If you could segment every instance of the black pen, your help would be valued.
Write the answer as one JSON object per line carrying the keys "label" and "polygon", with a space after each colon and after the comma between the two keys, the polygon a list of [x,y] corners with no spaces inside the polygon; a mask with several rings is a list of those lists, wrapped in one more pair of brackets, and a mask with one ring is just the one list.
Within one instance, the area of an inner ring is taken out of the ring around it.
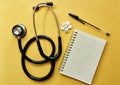
{"label": "black pen", "polygon": [[90,23],[87,22],[81,19],[76,15],[71,13],[69,13],[69,15],[80,22],[85,25],[86,24],[87,24],[103,32],[108,36],[110,36],[110,33],[106,32],[103,30]]}

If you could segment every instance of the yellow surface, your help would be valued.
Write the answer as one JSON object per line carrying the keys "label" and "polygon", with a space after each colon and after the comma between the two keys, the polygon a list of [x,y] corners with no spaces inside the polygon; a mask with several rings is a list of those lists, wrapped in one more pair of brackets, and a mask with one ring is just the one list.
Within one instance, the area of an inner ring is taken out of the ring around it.
{"label": "yellow surface", "polygon": [[[32,7],[37,4],[41,2],[46,2],[46,0],[0,0],[0,85],[86,85],[86,84],[68,77],[61,75],[58,70],[66,48],[69,42],[70,37],[74,29],[78,29],[96,36],[107,40],[107,44],[102,57],[92,85],[120,85],[120,23],[119,25],[120,19],[120,0],[49,0],[54,2],[54,7],[53,7],[58,17],[59,23],[60,26],[63,22],[70,21],[73,27],[72,30],[70,30],[68,34],[65,34],[65,32],[61,31],[62,41],[63,45],[62,54],[58,60],[57,59],[55,70],[51,78],[45,81],[37,82],[29,79],[24,73],[21,66],[21,55],[19,51],[17,43],[17,39],[12,35],[11,30],[14,25],[20,23],[24,24],[27,28],[27,33],[26,38],[22,39],[23,45],[34,35],[32,21],[32,11],[33,13]],[[37,20],[38,33],[41,34],[45,34],[49,36],[55,41],[57,47],[57,34],[56,25],[53,17],[51,13],[45,8],[42,9],[36,14]],[[28,62],[25,63],[27,63],[27,67],[31,73],[37,76],[42,76],[46,73],[48,72],[50,64],[49,63],[41,65],[35,65]],[[81,18],[111,33],[110,37],[105,36],[102,32],[96,30],[86,25],[84,25],[75,20],[69,16],[68,15],[69,12],[73,13],[77,15]],[[37,51],[36,44],[34,43],[29,47],[29,51],[27,52],[27,56],[28,55],[34,59],[39,59],[38,57],[39,55]],[[46,42],[42,41],[45,52],[49,54],[51,47],[50,47],[48,42]]]}

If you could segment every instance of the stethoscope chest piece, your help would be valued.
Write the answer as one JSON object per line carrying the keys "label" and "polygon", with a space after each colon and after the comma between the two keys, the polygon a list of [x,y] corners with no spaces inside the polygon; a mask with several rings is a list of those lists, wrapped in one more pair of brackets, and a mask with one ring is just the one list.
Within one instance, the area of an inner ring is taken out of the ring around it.
{"label": "stethoscope chest piece", "polygon": [[21,24],[19,24],[15,25],[12,29],[12,32],[15,37],[19,39],[23,38],[26,34],[27,31],[25,26]]}

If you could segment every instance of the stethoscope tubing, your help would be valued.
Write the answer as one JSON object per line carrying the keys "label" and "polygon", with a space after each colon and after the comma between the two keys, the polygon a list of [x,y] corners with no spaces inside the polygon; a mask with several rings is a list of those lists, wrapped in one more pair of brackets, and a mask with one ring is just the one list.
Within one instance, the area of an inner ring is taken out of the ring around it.
{"label": "stethoscope tubing", "polygon": [[41,57],[43,57],[47,60],[51,60],[49,61],[58,59],[61,54],[62,50],[62,48],[61,37],[58,37],[58,51],[56,55],[49,57],[45,55],[41,47],[41,45],[39,41],[37,41],[37,45],[41,55],[43,56]]}
{"label": "stethoscope tubing", "polygon": [[[25,53],[26,53],[27,49],[33,42],[36,41],[36,37],[31,38],[26,44],[24,47],[24,50],[22,49],[21,39],[18,39],[18,46],[19,46],[19,49],[22,55],[24,55],[25,59],[32,63],[39,64],[43,63],[47,61],[47,59],[44,59],[44,60],[39,60],[39,61],[38,60],[34,60],[27,56]],[[45,57],[52,57],[55,54],[55,45],[52,39],[47,36],[44,36],[44,35],[38,35],[38,37],[39,39],[45,39],[49,41],[52,47],[52,51],[51,51],[51,54],[48,56],[44,54],[42,49],[43,56],[42,56],[43,58]],[[39,53],[41,53],[41,50],[39,50],[39,48],[42,48],[41,45],[38,48]],[[43,56],[45,56],[43,57]]]}
{"label": "stethoscope tubing", "polygon": [[[18,39],[18,43],[19,49],[21,53],[22,58],[21,56],[21,62],[24,73],[31,79],[37,81],[41,81],[46,79],[50,77],[52,74],[54,70],[55,66],[55,61],[53,60],[48,61],[50,62],[51,66],[50,71],[49,71],[47,75],[46,73],[46,75],[42,77],[38,77],[34,76],[30,73],[29,72],[27,68],[26,67],[25,60],[26,60],[32,63],[37,64],[41,64],[46,62],[49,60],[44,59],[44,60],[37,61],[32,59],[27,56],[26,55],[26,54],[28,47],[37,39],[34,37],[30,39],[26,44],[22,50],[21,39]],[[41,39],[45,39],[49,41],[51,43],[52,47],[53,48],[50,56],[47,57],[49,57],[53,56],[55,52],[55,45],[53,41],[48,37],[43,35],[39,35],[38,38]]]}
{"label": "stethoscope tubing", "polygon": [[[21,53],[22,58],[21,56],[21,62],[24,73],[31,79],[36,81],[40,81],[48,79],[52,74],[54,70],[55,66],[55,61],[60,55],[62,51],[61,37],[58,37],[58,43],[59,41],[58,47],[59,45],[58,49],[59,49],[57,54],[54,56],[55,52],[55,45],[52,39],[47,36],[41,35],[36,36],[39,38],[37,39],[44,39],[48,40],[51,44],[52,46],[52,50],[50,55],[49,56],[45,55],[40,44],[40,41],[39,44],[38,49],[40,53],[44,59],[45,60],[38,60],[40,61],[34,60],[32,59],[27,56],[26,53],[29,46],[35,41],[36,41],[36,37],[31,38],[26,44],[24,47],[25,48],[22,48],[21,39],[18,39],[18,43],[19,49]],[[28,69],[26,67],[25,60],[26,60],[32,63],[37,64],[41,64],[49,61],[51,65],[50,71],[46,75],[42,77],[38,77],[34,76],[33,75],[29,73]],[[37,44],[38,46],[38,41]]]}
{"label": "stethoscope tubing", "polygon": [[22,66],[24,73],[31,79],[36,81],[40,81],[48,79],[52,74],[54,70],[55,66],[55,61],[49,61],[51,65],[51,67],[49,73],[42,77],[38,77],[34,76],[28,72],[28,71],[25,64],[25,59],[23,55],[21,58]]}

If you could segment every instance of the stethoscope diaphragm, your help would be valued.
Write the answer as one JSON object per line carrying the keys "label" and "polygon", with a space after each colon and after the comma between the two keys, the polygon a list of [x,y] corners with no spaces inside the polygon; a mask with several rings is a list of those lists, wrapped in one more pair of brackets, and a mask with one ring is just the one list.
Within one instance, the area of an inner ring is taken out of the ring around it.
{"label": "stethoscope diaphragm", "polygon": [[12,29],[12,32],[15,37],[19,39],[23,38],[26,34],[27,30],[25,26],[21,24],[19,24],[15,25]]}

